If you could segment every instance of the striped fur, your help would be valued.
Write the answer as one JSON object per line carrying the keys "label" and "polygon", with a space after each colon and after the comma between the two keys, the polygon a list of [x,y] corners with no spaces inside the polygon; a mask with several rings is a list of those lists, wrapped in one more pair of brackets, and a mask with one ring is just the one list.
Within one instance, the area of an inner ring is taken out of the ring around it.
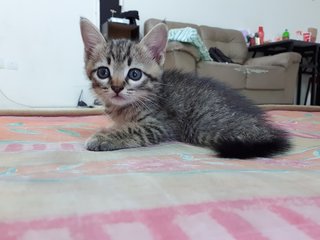
{"label": "striped fur", "polygon": [[[211,148],[218,152],[219,156],[231,158],[247,158],[272,156],[285,151],[290,147],[286,132],[272,126],[268,121],[262,111],[248,100],[223,84],[210,78],[201,78],[191,73],[182,73],[176,70],[163,71],[164,52],[166,45],[166,28],[163,23],[153,29],[141,42],[134,42],[127,40],[105,40],[94,26],[86,20],[81,20],[81,27],[85,48],[85,56],[86,70],[88,77],[91,81],[93,90],[106,107],[106,111],[116,123],[112,128],[100,130],[86,142],[87,149],[94,151],[106,151],[145,146],[162,142],[176,140]],[[99,74],[101,67],[108,69],[110,75],[103,80]],[[132,79],[138,76],[142,77],[137,80]],[[134,74],[130,75],[131,70]]]}

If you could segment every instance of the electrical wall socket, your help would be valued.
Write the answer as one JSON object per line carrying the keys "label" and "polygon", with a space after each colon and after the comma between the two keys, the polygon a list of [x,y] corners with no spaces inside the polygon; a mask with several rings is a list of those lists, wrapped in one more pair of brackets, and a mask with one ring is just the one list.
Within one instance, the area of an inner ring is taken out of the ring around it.
{"label": "electrical wall socket", "polygon": [[7,64],[7,69],[10,70],[18,70],[19,68],[18,62],[14,61],[8,61]]}
{"label": "electrical wall socket", "polygon": [[11,60],[3,59],[5,58],[0,58],[0,69],[14,70],[15,71],[19,69],[19,65],[17,61],[13,60],[9,59]]}
{"label": "electrical wall socket", "polygon": [[0,69],[4,69],[5,67],[5,63],[4,59],[0,58]]}

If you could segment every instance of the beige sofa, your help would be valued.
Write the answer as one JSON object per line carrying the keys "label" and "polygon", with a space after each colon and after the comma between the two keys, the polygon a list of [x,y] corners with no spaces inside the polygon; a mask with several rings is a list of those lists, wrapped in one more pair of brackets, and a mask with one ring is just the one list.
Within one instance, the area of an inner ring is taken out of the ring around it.
{"label": "beige sofa", "polygon": [[[206,26],[200,26],[193,24],[166,21],[169,29],[191,27],[196,29],[208,49],[212,47],[217,47],[235,63],[230,64],[211,61],[201,61],[198,49],[189,44],[174,41],[169,43],[167,49],[165,65],[165,69],[176,68],[186,71],[193,71],[202,76],[210,76],[225,83],[233,88],[238,90],[258,104],[294,104],[297,85],[297,76],[299,65],[301,58],[299,54],[291,52],[283,53],[271,56],[267,56],[251,58],[243,36],[240,31]],[[162,21],[157,19],[150,19],[145,22],[144,30],[146,34],[154,25]]]}

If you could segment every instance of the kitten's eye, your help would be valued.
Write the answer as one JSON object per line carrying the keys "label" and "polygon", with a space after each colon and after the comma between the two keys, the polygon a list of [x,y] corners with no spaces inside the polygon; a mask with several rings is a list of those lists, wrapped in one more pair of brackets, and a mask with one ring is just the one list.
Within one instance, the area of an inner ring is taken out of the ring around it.
{"label": "kitten's eye", "polygon": [[131,80],[136,81],[140,80],[142,76],[142,71],[140,69],[134,68],[132,69],[130,69],[128,73],[128,76]]}
{"label": "kitten's eye", "polygon": [[97,76],[101,79],[105,79],[110,77],[110,72],[108,68],[106,67],[99,67],[97,71]]}

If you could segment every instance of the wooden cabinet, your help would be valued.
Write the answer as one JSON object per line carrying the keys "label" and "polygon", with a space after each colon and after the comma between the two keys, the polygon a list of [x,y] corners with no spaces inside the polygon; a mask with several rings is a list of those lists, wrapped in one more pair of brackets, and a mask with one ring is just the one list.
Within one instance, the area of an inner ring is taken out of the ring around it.
{"label": "wooden cabinet", "polygon": [[134,40],[139,40],[139,26],[137,25],[126,24],[120,23],[111,22],[107,22],[102,25],[102,32],[105,37],[109,39],[120,39],[122,38]]}

